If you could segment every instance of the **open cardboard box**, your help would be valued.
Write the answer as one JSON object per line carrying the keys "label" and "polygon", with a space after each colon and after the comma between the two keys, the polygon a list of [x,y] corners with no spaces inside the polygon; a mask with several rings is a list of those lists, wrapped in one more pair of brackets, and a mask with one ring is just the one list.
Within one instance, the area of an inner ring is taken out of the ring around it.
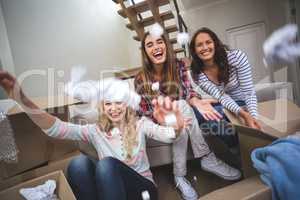
{"label": "open cardboard box", "polygon": [[65,155],[59,159],[54,161],[50,161],[50,162],[44,165],[26,172],[17,175],[6,179],[4,180],[0,180],[0,191],[7,189],[23,182],[26,181],[42,176],[55,171],[62,170],[65,176],[67,176],[67,169],[69,164],[71,160],[80,155],[80,151],[74,151]]}
{"label": "open cardboard box", "polygon": [[243,173],[245,178],[250,177],[257,174],[256,170],[253,168],[252,163],[250,156],[252,151],[256,148],[268,145],[273,141],[279,138],[285,137],[294,133],[300,130],[300,108],[296,105],[290,101],[285,99],[276,99],[278,100],[273,100],[259,103],[258,106],[259,117],[258,118],[262,126],[262,130],[258,130],[246,127],[240,119],[236,118],[233,114],[226,110],[225,109],[225,113],[238,132],[240,147],[242,167]]}
{"label": "open cardboard box", "polygon": [[[14,176],[23,172],[37,167],[46,163],[51,160],[54,160],[61,157],[61,156],[74,151],[78,149],[77,144],[75,141],[60,140],[49,137],[34,123],[31,120],[23,110],[17,105],[16,105],[8,111],[8,115],[14,134],[16,144],[19,151],[18,156],[18,162],[16,163],[9,164],[2,162],[0,164],[0,177],[3,179]],[[41,108],[63,120],[68,120],[68,106],[74,104],[78,103],[78,101],[68,97],[62,96],[57,96],[51,97],[31,98],[33,102]]]}
{"label": "open cardboard box", "polygon": [[242,167],[243,174],[245,179],[229,186],[214,191],[200,198],[199,200],[241,200],[239,199],[248,200],[272,200],[271,190],[269,187],[262,183],[256,171],[253,167],[250,156],[252,151],[256,148],[262,147],[270,144],[275,140],[292,134],[300,130],[300,108],[289,100],[283,99],[274,100],[258,103],[259,118],[258,119],[262,126],[262,130],[253,129],[245,126],[242,120],[237,117],[227,110],[224,111],[226,115],[238,132],[240,147]]}
{"label": "open cardboard box", "polygon": [[64,175],[62,171],[57,171],[34,179],[29,181],[24,182],[20,184],[8,189],[1,192],[0,193],[0,199],[3,200],[23,200],[24,198],[20,195],[19,190],[22,188],[29,188],[44,184],[47,180],[55,180],[56,182],[56,188],[55,193],[58,197],[61,200],[76,200],[76,199]]}

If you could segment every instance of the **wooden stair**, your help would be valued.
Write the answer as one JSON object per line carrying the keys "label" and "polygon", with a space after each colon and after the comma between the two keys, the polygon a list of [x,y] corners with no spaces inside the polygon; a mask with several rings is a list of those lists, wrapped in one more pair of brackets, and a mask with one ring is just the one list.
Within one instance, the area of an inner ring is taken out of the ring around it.
{"label": "wooden stair", "polygon": [[[178,29],[176,25],[173,25],[165,27],[165,31],[168,33],[170,33],[178,31]],[[140,41],[140,38],[138,36],[134,36],[133,39],[137,41]]]}
{"label": "wooden stair", "polygon": [[[136,11],[136,13],[140,13],[145,12],[149,10],[149,7],[147,1],[142,1],[144,2],[140,2],[134,5],[127,7],[128,9],[132,9]],[[158,6],[161,6],[169,4],[169,0],[158,0],[157,3]],[[124,11],[124,9],[123,11],[122,9],[118,11],[118,14],[125,18],[127,18],[127,16]]]}
{"label": "wooden stair", "polygon": [[170,0],[145,0],[141,2],[132,5],[128,5],[130,0],[128,0],[125,4],[125,0],[113,0],[115,3],[119,4],[121,8],[117,13],[124,18],[128,19],[129,23],[125,25],[129,29],[136,32],[136,36],[133,37],[133,40],[140,41],[143,36],[145,32],[145,27],[149,26],[155,23],[160,23],[165,30],[165,36],[167,39],[169,44],[171,44],[172,49],[175,54],[178,54],[186,51],[184,48],[175,48],[179,45],[173,46],[177,43],[177,39],[175,38],[170,39],[169,33],[173,33],[178,31],[178,28],[176,24],[171,24],[165,25],[167,20],[174,19],[175,17],[171,10],[164,9],[167,11],[161,12],[159,10],[160,7],[170,4]]}
{"label": "wooden stair", "polygon": [[[148,26],[149,26],[155,23],[156,22],[154,16],[150,16],[152,17],[148,17],[143,19],[137,22],[140,24],[145,27]],[[170,11],[169,11],[159,14],[159,17],[164,21],[171,19],[175,18],[174,17],[173,13]],[[133,26],[130,23],[125,26],[131,30],[134,30]]]}

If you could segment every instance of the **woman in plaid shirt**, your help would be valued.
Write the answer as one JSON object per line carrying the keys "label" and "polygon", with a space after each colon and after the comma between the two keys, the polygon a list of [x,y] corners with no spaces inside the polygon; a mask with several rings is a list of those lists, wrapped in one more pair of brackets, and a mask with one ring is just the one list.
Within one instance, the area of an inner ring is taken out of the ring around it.
{"label": "woman in plaid shirt", "polygon": [[[142,41],[143,67],[139,74],[135,78],[134,84],[136,90],[142,97],[139,114],[148,116],[157,123],[164,124],[166,120],[158,117],[161,110],[165,111],[169,109],[164,103],[151,102],[158,96],[168,96],[171,100],[178,100],[179,104],[179,108],[185,118],[192,118],[192,124],[187,128],[182,130],[180,136],[173,142],[173,171],[176,185],[182,193],[183,198],[188,200],[197,199],[197,194],[188,181],[184,177],[186,174],[186,157],[188,142],[188,137],[190,137],[194,156],[201,159],[201,167],[205,170],[213,173],[227,180],[235,180],[240,178],[240,172],[219,160],[209,148],[203,136],[191,106],[196,108],[208,119],[213,120],[217,120],[222,116],[214,110],[209,101],[205,101],[200,99],[192,88],[187,73],[187,68],[183,62],[176,60],[166,41],[165,36],[153,36],[146,32]],[[159,83],[158,91],[153,91],[152,87],[155,82]]]}

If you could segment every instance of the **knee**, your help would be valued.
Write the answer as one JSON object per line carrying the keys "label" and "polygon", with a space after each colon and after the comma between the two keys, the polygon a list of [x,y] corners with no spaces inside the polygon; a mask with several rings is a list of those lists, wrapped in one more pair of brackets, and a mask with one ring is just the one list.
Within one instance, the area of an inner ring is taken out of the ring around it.
{"label": "knee", "polygon": [[91,171],[89,170],[93,170],[92,167],[93,167],[93,163],[88,157],[84,155],[81,155],[71,160],[67,169],[67,173],[70,178],[75,177],[81,174],[85,174],[86,173]]}
{"label": "knee", "polygon": [[112,174],[110,173],[114,170],[115,170],[117,163],[118,165],[118,160],[116,158],[110,157],[106,157],[98,161],[96,168],[96,172],[97,176],[102,175],[100,176],[107,175]]}
{"label": "knee", "polygon": [[179,109],[184,117],[193,118],[195,118],[194,112],[192,106],[185,100],[180,100],[179,99],[178,104]]}

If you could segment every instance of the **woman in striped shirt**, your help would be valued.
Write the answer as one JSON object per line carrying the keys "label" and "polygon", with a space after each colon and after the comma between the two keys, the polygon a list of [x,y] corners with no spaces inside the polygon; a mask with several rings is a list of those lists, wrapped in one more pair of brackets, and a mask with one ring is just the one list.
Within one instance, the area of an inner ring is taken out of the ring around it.
{"label": "woman in striped shirt", "polygon": [[[253,84],[251,70],[251,66],[248,61],[246,54],[239,50],[230,50],[222,43],[214,32],[207,28],[201,28],[193,35],[190,45],[190,50],[193,60],[191,65],[192,75],[195,82],[199,87],[214,98],[217,99],[220,104],[232,112],[244,119],[246,125],[252,128],[260,129],[260,125],[256,119],[258,115],[257,110],[257,100]],[[246,109],[242,108],[241,104],[245,105]]]}

